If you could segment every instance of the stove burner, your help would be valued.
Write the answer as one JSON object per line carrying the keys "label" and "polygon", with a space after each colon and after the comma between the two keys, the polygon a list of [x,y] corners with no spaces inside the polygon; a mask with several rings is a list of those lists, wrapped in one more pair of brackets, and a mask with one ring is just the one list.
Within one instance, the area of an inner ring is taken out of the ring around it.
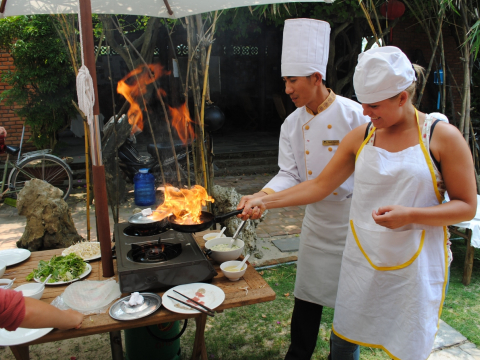
{"label": "stove burner", "polygon": [[174,259],[182,253],[182,245],[178,243],[176,244],[160,242],[160,240],[158,243],[154,242],[141,244],[131,244],[131,250],[127,254],[127,258],[131,261],[143,263],[156,263]]}
{"label": "stove burner", "polygon": [[130,236],[151,236],[158,235],[166,231],[159,226],[155,224],[154,226],[153,223],[151,228],[145,229],[139,228],[133,225],[130,225],[126,227],[123,231],[125,235]]}

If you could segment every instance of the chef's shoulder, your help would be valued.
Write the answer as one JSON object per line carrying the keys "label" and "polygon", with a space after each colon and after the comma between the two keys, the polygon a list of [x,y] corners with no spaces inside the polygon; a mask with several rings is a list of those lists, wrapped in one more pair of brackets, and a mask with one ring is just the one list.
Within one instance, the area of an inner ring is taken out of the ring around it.
{"label": "chef's shoulder", "polygon": [[287,117],[284,121],[282,125],[282,129],[286,130],[296,128],[299,122],[303,124],[303,123],[300,118],[304,115],[305,111],[306,111],[304,106],[299,108],[298,108],[289,115]]}
{"label": "chef's shoulder", "polygon": [[345,119],[350,122],[353,128],[354,128],[360,125],[368,123],[370,121],[369,117],[365,116],[363,113],[363,108],[361,104],[357,102],[342,96],[336,95],[336,101]]}

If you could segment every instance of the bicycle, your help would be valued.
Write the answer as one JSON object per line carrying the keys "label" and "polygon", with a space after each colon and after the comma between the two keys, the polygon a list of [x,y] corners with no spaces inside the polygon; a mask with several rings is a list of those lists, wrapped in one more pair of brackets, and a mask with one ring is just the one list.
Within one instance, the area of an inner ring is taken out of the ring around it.
{"label": "bicycle", "polygon": [[[6,152],[7,154],[0,192],[0,200],[6,195],[17,194],[24,186],[26,181],[33,179],[40,179],[58,188],[63,191],[63,200],[67,199],[73,187],[73,175],[71,170],[67,163],[57,156],[50,154],[51,149],[30,152],[22,154],[22,156],[18,161],[14,162],[9,161],[9,156],[17,155],[20,151],[19,147],[4,145],[4,151],[0,151],[0,154]],[[7,184],[6,181],[6,174],[9,166],[13,168],[9,175]],[[8,188],[4,191],[5,184]]]}

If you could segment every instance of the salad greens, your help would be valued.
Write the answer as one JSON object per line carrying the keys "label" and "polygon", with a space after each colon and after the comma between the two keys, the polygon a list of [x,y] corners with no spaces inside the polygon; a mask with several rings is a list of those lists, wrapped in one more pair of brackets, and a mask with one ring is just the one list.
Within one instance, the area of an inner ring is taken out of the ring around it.
{"label": "salad greens", "polygon": [[53,256],[48,262],[43,260],[39,262],[38,268],[33,270],[26,278],[27,282],[34,278],[43,282],[51,273],[52,277],[48,280],[48,283],[52,283],[64,281],[70,281],[80,277],[80,275],[86,270],[86,264],[81,257],[74,253],[71,253],[66,256]]}

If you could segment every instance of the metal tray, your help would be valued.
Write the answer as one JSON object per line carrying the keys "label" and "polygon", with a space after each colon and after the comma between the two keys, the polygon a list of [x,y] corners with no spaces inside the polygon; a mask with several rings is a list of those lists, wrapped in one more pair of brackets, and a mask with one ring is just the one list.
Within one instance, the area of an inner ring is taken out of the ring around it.
{"label": "metal tray", "polygon": [[131,306],[127,304],[130,299],[130,295],[121,299],[120,299],[111,306],[109,310],[109,314],[113,319],[125,321],[128,320],[134,320],[145,317],[153,313],[158,310],[161,306],[162,300],[160,296],[153,293],[144,292],[140,293],[144,298],[144,303],[140,305]]}

